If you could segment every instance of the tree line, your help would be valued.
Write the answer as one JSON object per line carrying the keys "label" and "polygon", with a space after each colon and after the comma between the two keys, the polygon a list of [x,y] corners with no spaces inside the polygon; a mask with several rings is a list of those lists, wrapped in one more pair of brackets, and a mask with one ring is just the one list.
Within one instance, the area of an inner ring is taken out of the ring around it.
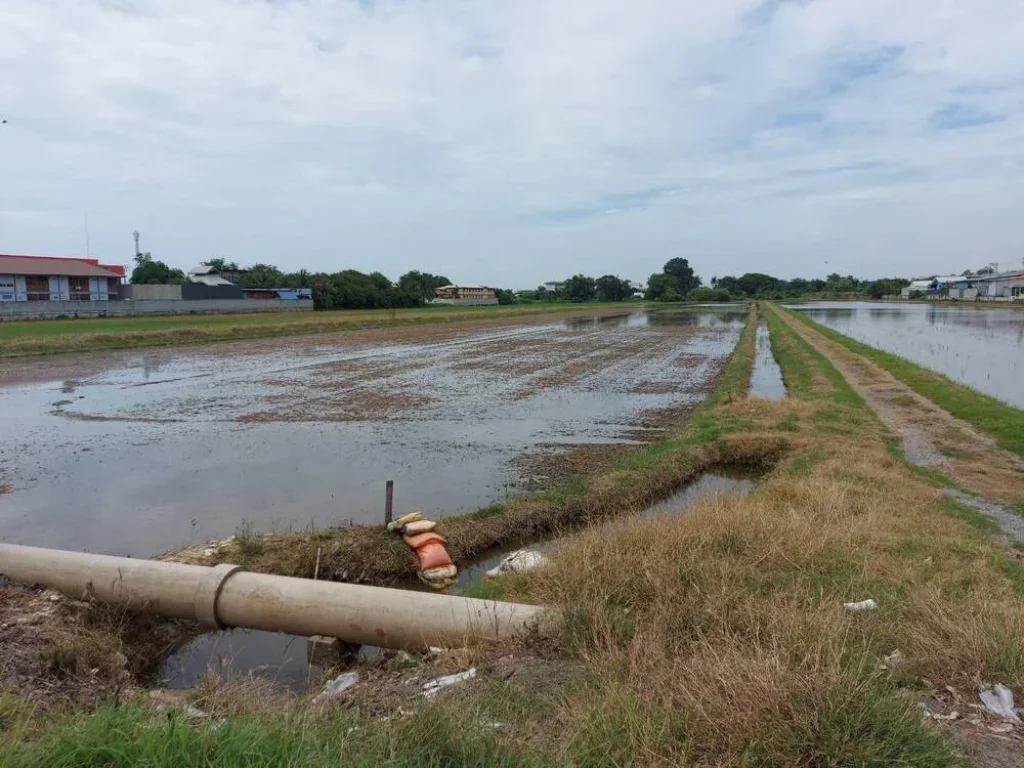
{"label": "tree line", "polygon": [[[446,276],[415,270],[405,273],[395,283],[380,272],[365,273],[350,269],[333,273],[298,271],[286,272],[273,265],[259,263],[242,270],[235,262],[214,258],[204,262],[243,288],[312,288],[315,309],[397,308],[421,306],[435,297],[435,289],[451,283]],[[683,301],[718,302],[747,299],[785,299],[811,295],[858,296],[878,298],[899,293],[910,281],[899,278],[864,280],[832,273],[825,279],[782,279],[761,273],[747,273],[740,276],[713,277],[706,286],[685,258],[673,258],[664,265],[662,271],[651,275],[642,296],[648,300],[671,302]],[[638,292],[628,280],[609,274],[596,278],[577,274],[552,287],[540,286],[534,291],[515,292],[507,289],[495,289],[499,304],[530,303],[548,301],[623,301],[634,297]],[[130,282],[137,284],[182,284],[188,279],[182,270],[172,268],[149,253],[136,255]]]}
{"label": "tree line", "polygon": [[[242,288],[312,289],[315,309],[397,308],[421,306],[435,296],[435,289],[451,283],[447,277],[419,271],[411,271],[401,276],[397,282],[393,282],[380,272],[364,273],[350,269],[333,273],[298,271],[286,272],[273,265],[260,262],[242,270],[235,262],[214,258],[201,263],[212,267]],[[130,279],[132,284],[182,284],[188,280],[183,270],[172,268],[149,253],[137,254]]]}

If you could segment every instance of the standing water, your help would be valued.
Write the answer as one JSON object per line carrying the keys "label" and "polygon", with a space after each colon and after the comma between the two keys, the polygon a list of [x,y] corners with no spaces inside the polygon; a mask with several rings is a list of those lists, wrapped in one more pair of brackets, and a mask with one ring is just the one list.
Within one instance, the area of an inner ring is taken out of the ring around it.
{"label": "standing water", "polygon": [[867,345],[890,352],[922,365],[1012,405],[1024,408],[1024,312],[1009,308],[982,309],[971,307],[941,306],[931,303],[824,302],[790,306],[822,324]]}
{"label": "standing water", "polygon": [[749,397],[773,400],[780,400],[786,397],[786,390],[780,367],[774,357],[771,346],[770,333],[766,323],[762,320],[757,329],[756,340],[756,353],[754,367],[751,377],[749,392]]}

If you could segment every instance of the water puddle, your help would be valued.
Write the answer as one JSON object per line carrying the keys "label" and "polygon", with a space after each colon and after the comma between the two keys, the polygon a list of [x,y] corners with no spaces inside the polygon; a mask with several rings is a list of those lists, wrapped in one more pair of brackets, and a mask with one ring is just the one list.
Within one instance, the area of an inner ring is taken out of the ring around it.
{"label": "water puddle", "polygon": [[[234,629],[200,635],[163,662],[159,674],[160,684],[165,687],[181,689],[193,687],[209,674],[215,674],[226,680],[265,679],[296,692],[303,692],[311,685],[318,685],[325,669],[310,660],[310,644],[306,637],[243,629]],[[699,500],[722,493],[745,494],[755,489],[756,477],[748,473],[720,472],[703,474],[670,498],[639,513],[641,519],[683,514]],[[486,572],[494,568],[512,551],[527,548],[546,554],[554,553],[565,540],[557,539],[522,541],[489,551],[485,556],[460,570],[458,582],[448,590],[449,594],[460,594],[469,586],[483,579]],[[367,662],[382,653],[378,647],[362,646],[359,659]],[[406,585],[411,589],[427,589],[417,582]]]}
{"label": "water puddle", "polygon": [[685,513],[696,502],[705,498],[725,493],[742,495],[752,492],[756,486],[757,476],[749,473],[736,471],[725,473],[706,473],[669,498],[639,513],[640,519],[649,519],[665,516],[673,516]]}
{"label": "water puddle", "polygon": [[[173,689],[185,689],[193,687],[209,675],[214,675],[226,681],[238,681],[252,679],[264,679],[295,692],[303,692],[310,686],[319,683],[326,669],[311,658],[311,643],[306,637],[287,634],[245,629],[232,629],[200,635],[162,662],[158,676],[158,685]],[[362,662],[373,661],[383,649],[371,646],[361,646],[358,659]]]}
{"label": "water puddle", "polygon": [[772,352],[769,329],[763,320],[758,326],[756,336],[756,350],[754,366],[750,382],[749,397],[779,401],[786,397],[786,390],[782,375],[781,369]]}

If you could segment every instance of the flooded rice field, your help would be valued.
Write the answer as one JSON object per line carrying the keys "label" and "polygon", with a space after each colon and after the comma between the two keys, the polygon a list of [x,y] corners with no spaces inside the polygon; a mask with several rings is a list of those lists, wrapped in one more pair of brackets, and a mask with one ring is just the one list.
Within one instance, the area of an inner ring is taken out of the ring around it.
{"label": "flooded rice field", "polygon": [[1024,312],[1006,308],[979,308],[917,303],[824,302],[790,306],[826,326],[866,344],[901,356],[1015,406],[1024,407]]}
{"label": "flooded rice field", "polygon": [[0,367],[0,406],[6,439],[0,453],[0,481],[11,484],[11,492],[0,496],[0,537],[7,542],[140,556],[232,534],[243,522],[261,531],[318,528],[347,522],[376,523],[382,519],[384,481],[395,479],[395,511],[419,508],[432,517],[475,509],[581,469],[589,460],[657,437],[701,400],[737,341],[747,314],[735,308],[574,316],[568,320],[469,327],[419,327],[213,345],[183,349],[106,353],[42,360],[4,361]]}

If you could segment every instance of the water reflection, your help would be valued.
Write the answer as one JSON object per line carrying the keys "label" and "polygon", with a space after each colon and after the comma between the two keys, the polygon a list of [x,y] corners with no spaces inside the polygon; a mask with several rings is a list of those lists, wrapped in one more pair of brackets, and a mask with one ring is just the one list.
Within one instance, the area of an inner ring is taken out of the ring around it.
{"label": "water reflection", "polygon": [[751,377],[749,392],[749,397],[777,400],[785,398],[786,390],[782,375],[781,369],[772,352],[769,331],[766,323],[762,321],[757,328],[756,343],[756,353],[754,367]]}
{"label": "water reflection", "polygon": [[866,344],[896,354],[946,375],[955,380],[1018,407],[1024,406],[1024,312],[1006,308],[976,309],[913,303],[880,304],[860,302],[793,305],[791,309],[804,312],[820,323]]}

